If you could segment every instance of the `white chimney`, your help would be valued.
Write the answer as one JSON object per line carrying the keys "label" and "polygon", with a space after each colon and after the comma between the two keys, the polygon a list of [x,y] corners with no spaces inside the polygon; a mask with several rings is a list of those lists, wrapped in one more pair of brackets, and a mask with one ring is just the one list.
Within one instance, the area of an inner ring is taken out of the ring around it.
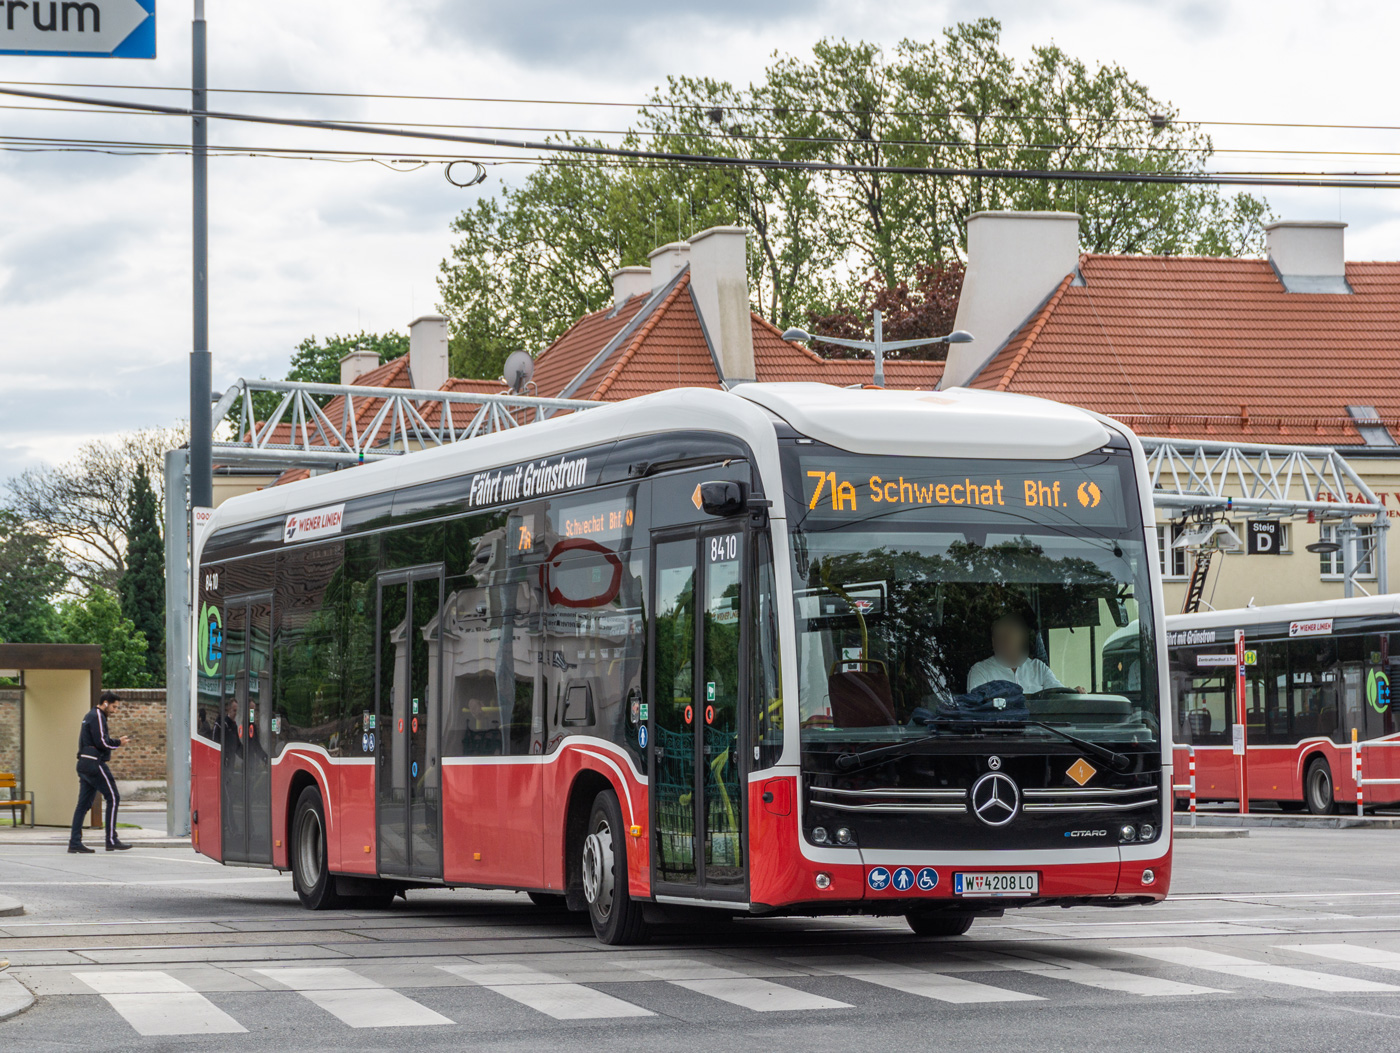
{"label": "white chimney", "polygon": [[712,227],[690,238],[690,290],[717,356],[726,384],[756,379],[747,270],[746,243],[747,230],[742,227]]}
{"label": "white chimney", "polygon": [[1076,270],[1079,259],[1078,226],[1080,217],[1072,212],[975,212],[967,222],[967,266],[954,326],[972,334],[970,343],[950,345],[943,378],[939,387],[944,389],[969,383],[1055,290],[1064,277]]}
{"label": "white chimney", "polygon": [[440,390],[448,380],[448,330],[446,317],[431,313],[415,319],[409,326],[410,340],[409,367],[414,388],[420,390]]}
{"label": "white chimney", "polygon": [[689,263],[690,246],[683,242],[674,242],[658,248],[649,253],[651,282],[652,291],[662,288]]}
{"label": "white chimney", "polygon": [[1280,221],[1265,226],[1268,259],[1288,293],[1321,293],[1344,294],[1352,292],[1345,278],[1344,234],[1346,223],[1335,221]]}
{"label": "white chimney", "polygon": [[359,377],[379,366],[379,353],[358,347],[339,360],[340,368],[340,382],[343,386],[353,384]]}
{"label": "white chimney", "polygon": [[620,307],[629,299],[638,295],[646,295],[652,293],[652,273],[650,268],[642,266],[631,266],[616,270],[611,273],[613,288],[614,307]]}

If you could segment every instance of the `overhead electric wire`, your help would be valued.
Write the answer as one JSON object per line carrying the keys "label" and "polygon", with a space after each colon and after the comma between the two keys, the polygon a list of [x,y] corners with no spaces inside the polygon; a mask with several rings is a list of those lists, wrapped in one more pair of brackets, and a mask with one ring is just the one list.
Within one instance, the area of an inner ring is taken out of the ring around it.
{"label": "overhead electric wire", "polygon": [[[964,140],[892,139],[875,140],[846,137],[816,137],[700,130],[674,131],[639,129],[611,129],[526,125],[490,125],[403,120],[395,121],[362,121],[354,122],[373,127],[397,127],[522,132],[546,134],[688,138],[714,139],[724,141],[769,142],[900,148],[931,148],[957,150],[1009,150],[1130,154],[1200,154],[1242,156],[1399,157],[1400,151],[1250,147],[1163,146],[1148,144],[1127,144],[972,142]],[[0,110],[83,115],[178,117],[183,115],[152,112],[125,113],[117,109],[0,104]],[[321,118],[341,123],[342,118]]]}
{"label": "overhead electric wire", "polygon": [[776,158],[742,158],[549,141],[514,140],[370,126],[360,124],[174,107],[0,87],[0,94],[81,105],[229,121],[424,140],[531,151],[684,163],[696,167],[735,167],[812,172],[1027,179],[1066,182],[1096,182],[1195,185],[1280,186],[1385,189],[1400,189],[1400,182],[1369,177],[1340,178],[1326,173],[1306,177],[1207,173],[1170,173],[1070,170],[1047,170],[992,167],[875,165],[822,161],[801,161]]}
{"label": "overhead electric wire", "polygon": [[[764,106],[718,101],[669,102],[658,100],[639,102],[609,100],[537,99],[478,96],[445,96],[392,93],[337,92],[282,89],[208,88],[209,94],[241,94],[298,97],[314,97],[519,105],[689,109],[708,111],[716,108],[738,112],[783,112],[995,120],[1028,120],[1152,124],[1154,116],[1106,117],[1095,114],[1066,114],[1049,117],[1033,117],[1012,113],[968,113],[960,110],[936,111],[874,109],[864,110],[831,107],[780,105]],[[1314,130],[1400,131],[1400,125],[1189,119],[1165,115],[1169,124],[1232,127],[1284,128]],[[39,87],[63,87],[188,93],[191,89],[187,86],[0,80],[0,84]]]}

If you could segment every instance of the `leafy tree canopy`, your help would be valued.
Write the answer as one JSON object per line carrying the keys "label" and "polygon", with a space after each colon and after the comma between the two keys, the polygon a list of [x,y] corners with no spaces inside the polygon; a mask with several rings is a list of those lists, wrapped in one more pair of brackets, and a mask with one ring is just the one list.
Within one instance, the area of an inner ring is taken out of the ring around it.
{"label": "leafy tree canopy", "polygon": [[[919,268],[963,259],[967,216],[983,209],[1069,210],[1080,213],[1082,247],[1095,252],[1217,255],[1259,253],[1267,207],[1259,198],[1195,186],[712,167],[557,157],[463,212],[452,224],[456,242],[438,277],[443,309],[452,322],[454,372],[493,377],[510,349],[540,350],[580,315],[609,303],[611,270],[643,263],[657,245],[720,223],[750,228],[749,268],[755,309],[782,327],[860,303],[864,284],[874,278],[882,287],[919,286]],[[671,77],[638,113],[623,144],[666,151],[863,165],[1185,173],[1205,172],[1212,153],[1211,139],[1118,65],[1090,66],[1052,44],[1037,47],[1021,62],[1001,49],[999,22],[983,19],[951,26],[937,41],[904,41],[887,51],[868,43],[825,39],[806,56],[776,55],[753,83],[743,87],[701,77]]]}
{"label": "leafy tree canopy", "polygon": [[146,657],[147,672],[154,684],[163,684],[165,679],[165,606],[164,551],[159,524],[157,501],[144,465],[139,465],[129,500],[126,569],[118,585],[122,614],[142,633],[149,645]]}
{"label": "leafy tree canopy", "polygon": [[69,574],[57,552],[47,538],[28,529],[23,519],[12,512],[0,511],[0,641],[16,643],[53,643],[60,635],[60,624],[54,600],[69,579]]}
{"label": "leafy tree canopy", "polygon": [[79,644],[96,644],[102,647],[103,681],[105,686],[117,688],[139,688],[149,686],[152,681],[146,667],[147,642],[145,636],[123,615],[117,599],[107,590],[96,588],[83,598],[72,598],[62,604],[60,610],[63,642]]}

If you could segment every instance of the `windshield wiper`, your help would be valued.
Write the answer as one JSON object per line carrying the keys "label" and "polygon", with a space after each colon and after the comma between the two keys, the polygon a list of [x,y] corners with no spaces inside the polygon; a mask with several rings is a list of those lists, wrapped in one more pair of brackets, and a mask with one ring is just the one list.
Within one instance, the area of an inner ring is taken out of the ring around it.
{"label": "windshield wiper", "polygon": [[1060,737],[1102,760],[1119,773],[1125,773],[1131,766],[1132,762],[1127,756],[1102,745],[1076,736],[1043,721],[1031,720],[989,720],[985,721],[971,720],[941,720],[933,722],[945,727],[971,724],[980,727],[1004,728],[1011,727],[1037,727]]}
{"label": "windshield wiper", "polygon": [[925,743],[936,735],[931,726],[927,733],[917,738],[875,748],[858,753],[843,753],[837,756],[835,763],[837,768],[848,771],[864,764],[867,759],[895,752]]}

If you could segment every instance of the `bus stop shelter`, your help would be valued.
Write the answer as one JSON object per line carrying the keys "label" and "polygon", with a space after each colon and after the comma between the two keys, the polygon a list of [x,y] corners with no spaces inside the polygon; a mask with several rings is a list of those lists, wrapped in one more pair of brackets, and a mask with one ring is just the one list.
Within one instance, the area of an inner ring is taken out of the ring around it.
{"label": "bus stop shelter", "polygon": [[23,692],[20,710],[18,779],[22,792],[34,794],[34,820],[38,825],[67,826],[71,823],[78,785],[74,773],[79,722],[97,702],[100,693],[102,672],[101,647],[94,645],[47,644],[0,644],[0,675],[18,678]]}

